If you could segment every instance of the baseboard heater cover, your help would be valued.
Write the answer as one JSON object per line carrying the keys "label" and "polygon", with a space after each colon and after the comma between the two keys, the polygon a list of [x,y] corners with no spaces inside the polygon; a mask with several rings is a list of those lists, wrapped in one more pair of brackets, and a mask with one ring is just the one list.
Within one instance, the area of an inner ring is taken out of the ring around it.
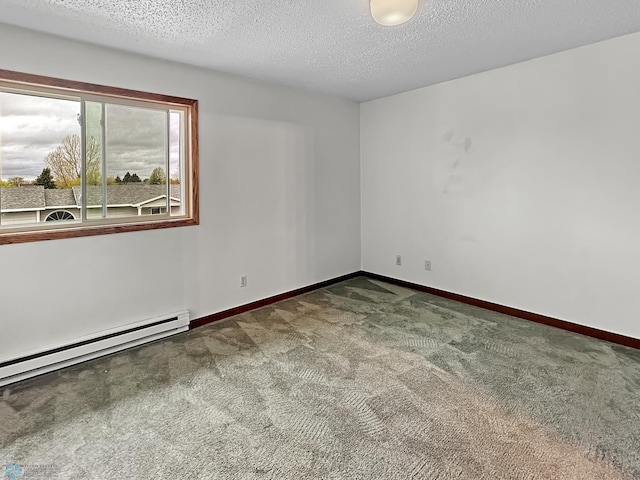
{"label": "baseboard heater cover", "polygon": [[176,313],[156,317],[89,336],[78,338],[65,344],[41,350],[26,353],[18,357],[0,360],[0,386],[5,385],[112,353],[188,330],[189,326],[189,311],[181,311]]}

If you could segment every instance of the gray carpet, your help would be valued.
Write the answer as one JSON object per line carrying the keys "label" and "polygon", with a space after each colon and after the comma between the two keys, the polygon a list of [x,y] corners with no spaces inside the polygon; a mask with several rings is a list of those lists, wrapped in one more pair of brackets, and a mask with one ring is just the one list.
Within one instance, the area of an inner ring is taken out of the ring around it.
{"label": "gray carpet", "polygon": [[2,388],[0,403],[0,464],[48,466],[47,476],[38,476],[34,466],[18,478],[113,479],[602,479],[640,478],[640,351],[622,347],[360,277],[152,344]]}

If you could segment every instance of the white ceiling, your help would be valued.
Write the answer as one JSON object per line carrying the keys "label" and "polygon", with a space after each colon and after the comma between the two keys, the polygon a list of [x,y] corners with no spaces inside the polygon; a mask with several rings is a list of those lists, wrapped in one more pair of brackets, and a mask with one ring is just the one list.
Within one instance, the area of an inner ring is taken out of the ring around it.
{"label": "white ceiling", "polygon": [[640,30],[640,0],[421,0],[417,15],[408,23],[398,27],[381,27],[369,15],[367,0],[0,0],[0,21],[11,24],[85,41],[359,101],[369,100],[541,56]]}

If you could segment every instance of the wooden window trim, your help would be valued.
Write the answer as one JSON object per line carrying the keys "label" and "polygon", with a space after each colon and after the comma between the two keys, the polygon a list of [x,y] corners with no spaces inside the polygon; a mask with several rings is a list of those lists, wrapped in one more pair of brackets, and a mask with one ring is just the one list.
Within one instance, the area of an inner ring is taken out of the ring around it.
{"label": "wooden window trim", "polygon": [[198,100],[192,99],[76,81],[0,69],[0,80],[4,83],[15,83],[16,88],[27,86],[44,89],[51,88],[65,93],[86,94],[96,93],[102,96],[159,103],[169,106],[173,105],[187,110],[189,114],[189,129],[184,138],[188,142],[189,160],[189,174],[187,194],[190,198],[188,205],[189,212],[183,217],[173,219],[169,218],[158,220],[138,220],[105,225],[87,224],[69,226],[65,225],[53,226],[44,225],[33,230],[25,229],[21,231],[0,231],[0,245],[100,235],[198,225],[199,221],[199,152],[198,129]]}

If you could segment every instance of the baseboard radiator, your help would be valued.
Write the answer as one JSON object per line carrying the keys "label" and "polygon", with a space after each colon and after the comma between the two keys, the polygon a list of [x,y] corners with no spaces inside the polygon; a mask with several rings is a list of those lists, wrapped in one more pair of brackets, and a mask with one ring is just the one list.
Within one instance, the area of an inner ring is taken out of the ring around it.
{"label": "baseboard radiator", "polygon": [[0,359],[0,386],[16,382],[28,378],[122,350],[188,330],[189,326],[189,311],[181,311],[176,313],[149,319],[86,337],[77,338],[65,344],[37,351],[28,352],[15,358],[5,359]]}

